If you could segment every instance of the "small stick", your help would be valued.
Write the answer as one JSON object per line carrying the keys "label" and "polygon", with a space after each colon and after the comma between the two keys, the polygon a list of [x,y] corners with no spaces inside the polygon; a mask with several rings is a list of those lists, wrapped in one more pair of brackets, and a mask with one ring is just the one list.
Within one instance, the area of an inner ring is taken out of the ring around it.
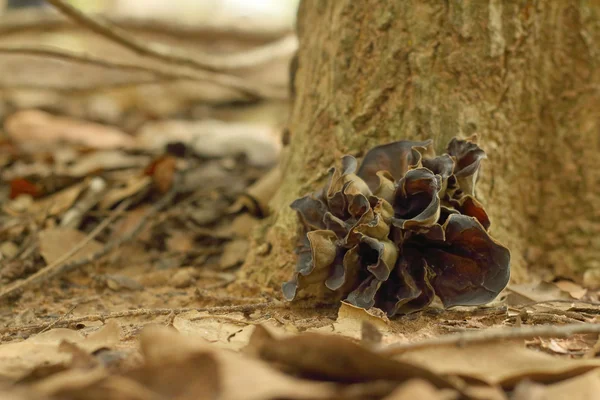
{"label": "small stick", "polygon": [[67,317],[77,308],[79,304],[74,304],[76,305],[71,306],[69,310],[57,319],[51,323],[38,333],[39,334],[43,333],[51,329],[56,326],[59,322],[63,320]]}
{"label": "small stick", "polygon": [[117,240],[108,243],[101,249],[87,257],[64,264],[62,262],[78,251],[110,223],[113,216],[108,218],[91,232],[86,238],[67,253],[68,257],[63,257],[24,280],[15,282],[0,292],[0,300],[15,294],[25,288],[54,277],[59,276],[93,262],[104,256],[114,249],[118,247],[132,239],[140,233],[151,216],[166,206],[173,198],[177,190],[176,185],[149,210],[140,220],[133,230]]}
{"label": "small stick", "polygon": [[558,326],[547,325],[537,326],[525,326],[509,328],[497,328],[442,336],[411,343],[396,343],[379,349],[379,353],[390,356],[401,354],[407,351],[428,348],[446,346],[461,346],[474,344],[494,342],[506,340],[527,339],[532,339],[537,337],[554,338],[564,338],[576,334],[600,333],[600,324],[569,324]]}

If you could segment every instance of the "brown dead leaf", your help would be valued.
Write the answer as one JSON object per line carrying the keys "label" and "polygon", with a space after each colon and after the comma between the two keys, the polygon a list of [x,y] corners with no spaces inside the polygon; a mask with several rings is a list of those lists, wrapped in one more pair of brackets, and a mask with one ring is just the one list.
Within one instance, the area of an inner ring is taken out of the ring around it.
{"label": "brown dead leaf", "polygon": [[35,201],[30,197],[22,195],[4,205],[2,209],[10,215],[37,214],[41,214],[49,216],[55,216],[61,214],[70,208],[87,185],[83,182],[71,186],[49,196],[38,199]]}
{"label": "brown dead leaf", "polygon": [[346,302],[341,302],[341,306],[338,311],[338,316],[335,322],[329,325],[319,328],[308,330],[315,332],[332,333],[332,332],[358,340],[363,338],[364,326],[365,323],[372,325],[383,337],[388,337],[396,336],[391,330],[390,322],[386,315],[380,310],[376,308],[372,308],[368,310],[354,306]]}
{"label": "brown dead leaf", "polygon": [[545,386],[529,381],[525,381],[516,386],[514,393],[513,400],[562,400],[566,399],[573,400],[590,400],[598,398],[600,391],[600,371],[595,370],[574,378],[550,385]]}
{"label": "brown dead leaf", "polygon": [[70,360],[71,354],[61,351],[60,345],[64,340],[75,344],[89,354],[101,348],[113,347],[119,340],[120,329],[116,321],[110,321],[101,329],[87,338],[85,338],[78,332],[70,329],[58,328],[39,334],[21,342],[0,345],[0,377],[16,380],[22,377],[35,368],[42,365],[64,364]]}
{"label": "brown dead leaf", "polygon": [[187,253],[195,247],[195,243],[194,238],[191,232],[184,231],[180,230],[177,230],[169,232],[169,236],[166,240],[166,246],[168,250],[172,252]]}
{"label": "brown dead leaf", "polygon": [[152,181],[151,177],[138,175],[136,174],[121,185],[109,189],[104,195],[100,201],[99,204],[100,209],[109,209],[119,202],[135,195],[150,187]]}
{"label": "brown dead leaf", "polygon": [[[64,227],[47,229],[39,233],[39,237],[40,253],[48,265],[58,259],[71,250],[73,247],[86,238],[86,234],[73,228],[65,228]],[[73,260],[80,259],[95,253],[103,248],[103,245],[97,241],[91,240],[80,250],[75,253],[70,259]]]}
{"label": "brown dead leaf", "polygon": [[424,380],[413,379],[401,385],[393,391],[390,395],[386,396],[383,400],[406,400],[410,399],[427,400],[451,400],[458,399],[459,395],[456,391],[450,390],[439,390],[428,382]]}
{"label": "brown dead leaf", "polygon": [[472,378],[493,385],[501,385],[506,388],[510,388],[523,379],[529,379],[541,382],[554,382],[584,373],[600,366],[600,359],[587,360],[558,358],[541,352],[528,349],[519,344],[503,343],[473,345],[465,347],[440,347],[411,351],[399,356],[398,358],[430,369],[438,374]]}
{"label": "brown dead leaf", "polygon": [[81,156],[72,164],[56,170],[56,172],[66,176],[77,177],[84,177],[92,173],[121,169],[141,167],[148,163],[149,157],[136,155],[127,154],[121,150],[107,150],[103,151],[97,151],[88,153]]}
{"label": "brown dead leaf", "polygon": [[252,123],[241,123],[225,122],[217,120],[204,119],[199,121],[173,120],[166,120],[158,122],[151,122],[144,125],[137,134],[138,143],[142,148],[152,151],[162,151],[168,143],[177,142],[184,143],[195,152],[200,155],[210,157],[217,157],[234,156],[240,154],[245,154],[250,164],[260,166],[269,166],[275,164],[282,146],[279,136],[279,130],[267,125]]}
{"label": "brown dead leaf", "polygon": [[266,361],[282,365],[287,369],[301,375],[334,381],[347,382],[357,382],[383,379],[403,382],[412,378],[425,379],[437,387],[444,388],[453,387],[450,383],[440,376],[426,368],[419,367],[416,363],[407,363],[379,355],[345,337],[308,332],[293,336],[276,339],[263,326],[257,325],[251,339],[247,351]]}
{"label": "brown dead leaf", "polygon": [[147,166],[144,172],[145,175],[152,177],[154,184],[160,193],[167,193],[173,184],[176,168],[176,158],[171,156],[161,156]]}
{"label": "brown dead leaf", "polygon": [[33,183],[23,178],[15,178],[10,181],[10,191],[9,198],[14,199],[21,195],[29,195],[35,198],[39,197],[43,194],[40,186]]}
{"label": "brown dead leaf", "polygon": [[[152,206],[149,204],[143,204],[138,207],[132,210],[127,212],[125,216],[121,220],[116,222],[114,227],[113,234],[116,237],[122,237],[128,235],[139,223],[142,218],[146,215],[148,211]],[[149,240],[151,236],[151,231],[150,227],[147,227],[141,230],[143,231],[137,236],[139,240],[145,241]]]}
{"label": "brown dead leaf", "polygon": [[234,267],[239,265],[244,262],[249,248],[248,240],[244,239],[237,239],[226,243],[223,249],[223,253],[220,259],[219,263],[220,269],[226,269]]}
{"label": "brown dead leaf", "polygon": [[133,146],[133,139],[128,135],[114,128],[98,124],[66,117],[58,117],[42,111],[34,110],[27,110],[14,113],[5,121],[4,127],[9,136],[20,146],[24,148],[38,148],[50,145],[59,145],[64,142],[83,145],[91,148],[102,149],[112,149],[127,148]]}
{"label": "brown dead leaf", "polygon": [[280,398],[293,399],[325,399],[334,398],[336,387],[328,383],[324,383],[305,381],[284,375],[264,362],[212,346],[198,337],[186,337],[172,330],[162,327],[148,327],[141,334],[141,349],[147,363],[151,365],[161,365],[186,359],[193,355],[203,355],[212,356],[217,364],[213,370],[218,372],[218,379],[221,383],[220,388],[219,399],[226,400],[260,400]]}
{"label": "brown dead leaf", "polygon": [[563,291],[568,292],[573,298],[578,299],[582,299],[587,293],[589,291],[576,283],[568,280],[561,280],[554,283],[557,287]]}
{"label": "brown dead leaf", "polygon": [[534,283],[511,285],[508,287],[509,293],[506,300],[507,304],[513,306],[524,305],[539,302],[554,300],[573,300],[574,298],[568,292],[563,290],[554,284],[547,282],[540,282],[538,283]]}

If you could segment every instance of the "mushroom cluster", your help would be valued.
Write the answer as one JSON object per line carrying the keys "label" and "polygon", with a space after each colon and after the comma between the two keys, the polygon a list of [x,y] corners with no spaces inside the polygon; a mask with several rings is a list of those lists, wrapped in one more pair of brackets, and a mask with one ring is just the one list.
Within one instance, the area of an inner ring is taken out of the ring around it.
{"label": "mushroom cluster", "polygon": [[298,258],[293,278],[282,286],[284,297],[290,301],[300,297],[324,300],[342,299],[361,308],[379,307],[390,315],[411,313],[423,309],[437,296],[445,307],[460,305],[479,305],[491,301],[508,283],[510,272],[510,252],[489,235],[490,220],[482,205],[475,197],[475,186],[481,162],[486,156],[473,137],[466,139],[452,138],[444,155],[435,156],[432,141],[399,141],[375,147],[366,154],[360,167],[355,157],[343,156],[341,168],[330,168],[328,181],[321,190],[295,200],[291,205],[301,219],[303,230],[297,250]]}

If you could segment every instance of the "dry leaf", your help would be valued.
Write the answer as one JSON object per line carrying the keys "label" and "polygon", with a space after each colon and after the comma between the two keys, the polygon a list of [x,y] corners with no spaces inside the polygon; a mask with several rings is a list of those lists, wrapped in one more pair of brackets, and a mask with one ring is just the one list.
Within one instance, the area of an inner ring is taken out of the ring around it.
{"label": "dry leaf", "polygon": [[215,369],[218,373],[221,390],[219,394],[219,400],[260,400],[280,398],[291,399],[327,399],[334,398],[335,386],[330,384],[306,381],[287,376],[274,369],[264,362],[225,350],[221,350],[196,337],[186,337],[166,328],[160,327],[149,327],[142,332],[141,339],[141,348],[147,362],[152,365],[160,365],[167,362],[172,362],[186,359],[192,355],[204,354],[211,355],[216,361],[217,365]]}
{"label": "dry leaf", "polygon": [[590,400],[598,398],[600,391],[600,371],[592,371],[580,376],[558,383],[546,386],[527,381],[522,382],[515,388],[513,400],[562,400],[566,399],[573,400]]}
{"label": "dry leaf", "polygon": [[[87,235],[82,232],[75,229],[74,228],[53,228],[47,229],[39,233],[39,237],[40,253],[48,265],[70,251],[73,247],[86,238]],[[81,249],[68,259],[71,260],[82,259],[102,249],[104,246],[97,241],[91,240]]]}
{"label": "dry leaf", "polygon": [[45,216],[55,216],[61,214],[70,208],[86,186],[86,183],[82,182],[73,185],[49,196],[38,199],[35,202],[30,196],[22,195],[4,205],[3,210],[11,215],[34,214],[42,214]]}
{"label": "dry leaf", "polygon": [[151,177],[140,175],[134,175],[120,186],[111,188],[105,193],[99,203],[99,207],[105,210],[110,208],[119,202],[135,195],[150,187],[152,181]]}
{"label": "dry leaf", "polygon": [[12,379],[19,379],[34,368],[43,365],[49,365],[65,363],[70,359],[71,355],[60,351],[59,344],[64,341],[74,343],[79,347],[90,353],[99,349],[115,345],[119,340],[120,329],[116,321],[110,321],[103,328],[86,338],[76,331],[62,328],[55,329],[39,334],[21,342],[0,345],[0,377]]}
{"label": "dry leaf", "polygon": [[440,376],[426,368],[421,368],[415,363],[407,363],[379,355],[357,344],[345,337],[308,332],[293,336],[276,339],[263,327],[259,325],[255,329],[249,344],[248,351],[264,360],[284,366],[291,371],[304,376],[342,382],[357,382],[383,379],[387,380],[404,381],[415,378],[425,379],[437,387],[453,387],[450,383]]}
{"label": "dry leaf", "polygon": [[248,240],[244,239],[237,239],[229,242],[225,245],[223,249],[223,253],[220,259],[219,264],[220,268],[225,269],[231,268],[243,263],[246,257],[248,250]]}
{"label": "dry leaf", "polygon": [[246,123],[233,123],[206,119],[198,121],[173,120],[147,123],[140,130],[137,135],[139,146],[147,150],[162,152],[168,143],[178,142],[183,143],[200,155],[210,157],[219,157],[234,156],[240,154],[245,154],[250,164],[260,166],[269,166],[275,164],[282,146],[279,137],[279,131],[267,125]]}
{"label": "dry leaf", "polygon": [[510,285],[508,289],[509,291],[506,301],[508,305],[522,305],[545,301],[556,300],[570,300],[574,299],[568,292],[560,289],[559,287],[552,283],[546,282],[541,282],[537,283],[533,283],[514,285]]}
{"label": "dry leaf", "polygon": [[145,168],[144,175],[151,176],[155,185],[158,189],[160,193],[167,193],[173,184],[176,168],[177,161],[175,157],[169,156],[161,156]]}
{"label": "dry leaf", "polygon": [[568,280],[561,280],[554,283],[558,288],[569,293],[573,298],[578,299],[582,299],[586,295],[588,290],[584,288],[576,283]]}
{"label": "dry leaf", "polygon": [[141,167],[147,164],[149,157],[133,155],[125,153],[121,150],[107,150],[105,151],[99,151],[88,153],[78,157],[75,162],[71,165],[57,169],[56,173],[68,176],[77,177],[84,177],[92,173],[120,169]]}
{"label": "dry leaf", "polygon": [[600,366],[600,359],[587,360],[558,358],[547,354],[525,348],[521,345],[508,343],[495,343],[491,344],[472,345],[465,347],[439,347],[420,350],[410,351],[397,358],[423,366],[443,375],[452,375],[472,378],[493,385],[500,385],[510,388],[523,379],[530,379],[541,382],[554,382],[589,371]]}
{"label": "dry leaf", "polygon": [[27,110],[14,113],[6,120],[4,126],[6,131],[12,139],[22,147],[34,149],[51,145],[57,146],[64,142],[83,145],[91,148],[104,149],[115,149],[132,147],[133,139],[128,135],[114,128],[98,124],[66,117],[58,117],[42,111],[34,110]]}
{"label": "dry leaf", "polygon": [[414,379],[407,382],[401,385],[393,391],[390,395],[386,396],[383,400],[407,400],[411,399],[426,400],[451,400],[458,399],[459,395],[458,392],[445,390],[441,391],[427,381]]}

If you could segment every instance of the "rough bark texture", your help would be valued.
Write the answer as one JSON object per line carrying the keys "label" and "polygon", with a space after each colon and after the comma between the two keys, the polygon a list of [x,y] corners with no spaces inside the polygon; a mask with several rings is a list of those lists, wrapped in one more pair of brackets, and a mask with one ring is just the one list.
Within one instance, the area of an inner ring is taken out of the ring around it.
{"label": "rough bark texture", "polygon": [[267,256],[253,252],[246,265],[246,272],[260,281],[278,284],[292,272],[297,221],[288,203],[322,183],[327,171],[344,153],[360,157],[369,147],[399,139],[434,139],[439,152],[453,136],[465,136],[477,132],[489,158],[484,163],[477,194],[492,217],[491,233],[512,250],[513,281],[560,275],[582,277],[585,270],[600,272],[600,1],[468,1],[410,0],[402,1],[372,0],[304,0],[300,6],[297,23],[300,38],[299,65],[295,81],[296,97],[290,122],[291,144],[284,165],[284,181],[272,205],[276,212],[256,241],[269,241],[274,248]]}

